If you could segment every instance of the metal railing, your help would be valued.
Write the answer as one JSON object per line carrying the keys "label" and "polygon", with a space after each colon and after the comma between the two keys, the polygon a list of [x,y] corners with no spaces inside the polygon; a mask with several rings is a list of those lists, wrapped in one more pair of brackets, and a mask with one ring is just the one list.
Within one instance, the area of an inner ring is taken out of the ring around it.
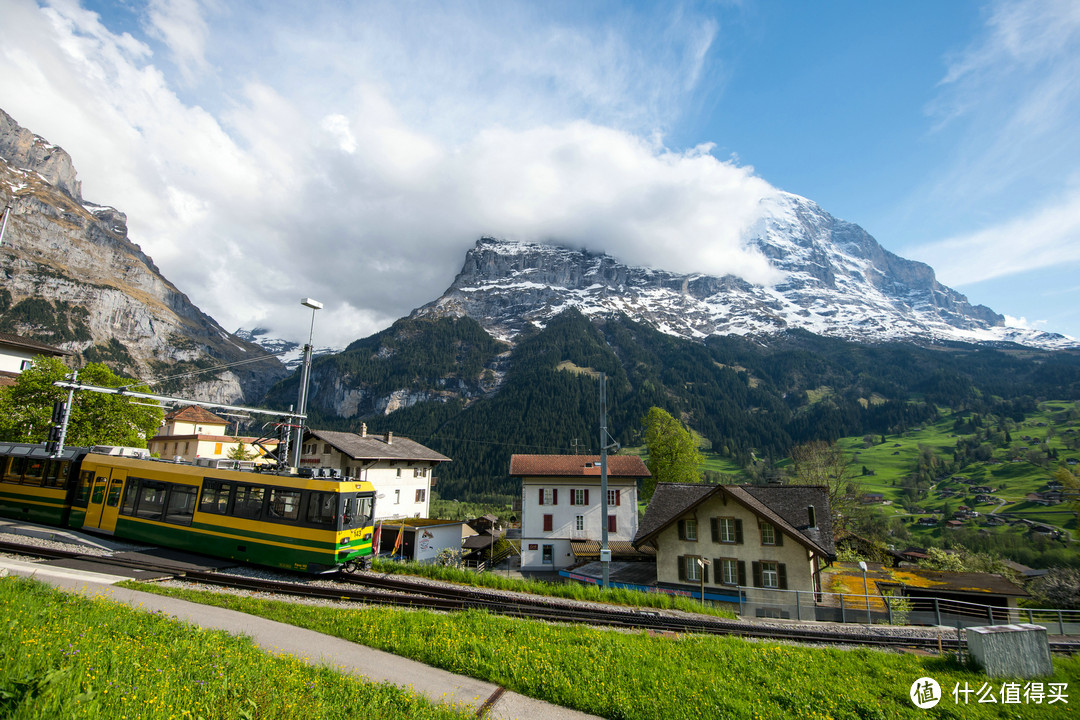
{"label": "metal railing", "polygon": [[750,618],[766,618],[863,624],[926,625],[958,627],[1027,623],[1044,626],[1050,635],[1067,635],[1080,634],[1080,610],[1065,610],[999,606],[966,602],[946,598],[816,592],[805,590],[779,590],[743,586],[737,588],[739,616]]}

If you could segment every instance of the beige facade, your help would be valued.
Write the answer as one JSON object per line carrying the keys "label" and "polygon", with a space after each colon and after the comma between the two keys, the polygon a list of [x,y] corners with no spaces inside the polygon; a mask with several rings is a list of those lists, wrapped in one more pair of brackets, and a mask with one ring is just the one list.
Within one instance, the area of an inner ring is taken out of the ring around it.
{"label": "beige facade", "polygon": [[662,583],[691,584],[701,582],[696,558],[708,560],[705,570],[705,586],[756,587],[775,589],[817,591],[815,579],[819,570],[818,553],[733,499],[715,498],[680,516],[657,536],[657,580]]}
{"label": "beige facade", "polygon": [[[258,463],[270,462],[264,450],[252,443],[258,438],[227,435],[228,421],[204,409],[192,406],[167,414],[159,431],[148,443],[149,452],[158,457],[193,463],[200,458],[213,459],[226,459],[242,444],[251,461]],[[276,440],[263,442],[272,450],[277,444]]]}
{"label": "beige facade", "polygon": [[639,547],[648,544],[656,549],[657,584],[695,591],[703,586],[707,595],[721,600],[747,602],[775,602],[779,591],[821,592],[820,572],[835,556],[827,494],[823,488],[814,486],[770,486],[658,483],[634,544]]}

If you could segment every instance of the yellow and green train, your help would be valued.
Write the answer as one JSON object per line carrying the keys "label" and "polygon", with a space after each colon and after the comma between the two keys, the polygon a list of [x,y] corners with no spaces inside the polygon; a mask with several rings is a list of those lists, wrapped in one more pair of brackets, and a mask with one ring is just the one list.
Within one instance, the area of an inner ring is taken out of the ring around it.
{"label": "yellow and green train", "polygon": [[371,559],[375,492],[371,483],[348,478],[314,478],[199,466],[114,454],[110,448],[68,448],[55,457],[42,445],[0,443],[0,516],[42,524],[61,526],[251,563],[314,573],[353,569]]}

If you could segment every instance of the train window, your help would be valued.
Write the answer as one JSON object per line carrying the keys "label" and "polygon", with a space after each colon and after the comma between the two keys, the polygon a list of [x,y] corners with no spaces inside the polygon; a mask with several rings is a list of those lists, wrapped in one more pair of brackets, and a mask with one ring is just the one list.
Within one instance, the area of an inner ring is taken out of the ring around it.
{"label": "train window", "polygon": [[287,490],[272,488],[269,495],[268,516],[271,520],[298,520],[300,511],[300,502],[302,494],[300,491]]}
{"label": "train window", "polygon": [[119,505],[124,483],[123,479],[115,478],[110,481],[106,504],[110,507],[115,507]]}
{"label": "train window", "polygon": [[9,472],[5,479],[10,482],[16,483],[20,482],[22,476],[28,463],[28,459],[24,457],[12,457]]}
{"label": "train window", "polygon": [[140,480],[139,478],[129,477],[126,481],[122,507],[119,513],[130,516],[134,514],[135,508],[138,497],[138,491]]}
{"label": "train window", "polygon": [[191,524],[195,506],[197,491],[195,487],[178,485],[171,485],[164,521],[171,523],[185,525]]}
{"label": "train window", "polygon": [[135,514],[137,517],[155,520],[161,520],[164,509],[166,492],[165,483],[144,480],[140,486]]}
{"label": "train window", "polygon": [[373,503],[373,499],[371,495],[358,495],[360,496],[349,497],[345,502],[344,522],[343,527],[348,528],[363,527],[370,524],[372,513]]}
{"label": "train window", "polygon": [[243,485],[237,485],[232,514],[238,517],[256,519],[260,518],[265,495],[266,487]]}
{"label": "train window", "polygon": [[18,482],[18,478],[11,476],[10,470],[13,459],[9,457],[0,458],[0,481],[7,482]]}
{"label": "train window", "polygon": [[31,485],[41,485],[44,472],[45,460],[30,458],[27,460],[23,476],[23,483]]}
{"label": "train window", "polygon": [[307,522],[314,524],[331,526],[335,524],[337,507],[337,494],[328,492],[312,492],[309,499],[307,515]]}
{"label": "train window", "polygon": [[47,465],[44,478],[44,485],[48,487],[65,487],[67,484],[68,463],[59,461],[50,461]]}
{"label": "train window", "polygon": [[203,512],[218,514],[227,514],[229,502],[233,484],[215,480],[205,479],[199,509]]}
{"label": "train window", "polygon": [[79,483],[76,495],[73,501],[74,506],[85,508],[88,504],[89,499],[94,476],[94,470],[87,470],[80,473]]}

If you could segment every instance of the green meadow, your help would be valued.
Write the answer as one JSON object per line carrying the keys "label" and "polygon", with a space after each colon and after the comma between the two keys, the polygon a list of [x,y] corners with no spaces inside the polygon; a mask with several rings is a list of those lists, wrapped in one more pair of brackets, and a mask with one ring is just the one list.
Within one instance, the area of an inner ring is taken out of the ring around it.
{"label": "green meadow", "polygon": [[[928,717],[908,698],[913,682],[927,676],[938,681],[945,695],[932,715],[949,718],[1043,718],[1068,716],[1073,704],[1024,701],[1023,680],[989,679],[951,657],[924,657],[867,650],[834,650],[701,635],[664,636],[499,617],[478,610],[451,614],[382,608],[307,606],[249,597],[147,586],[152,591],[221,606],[318,631],[414,659],[456,673],[495,683],[522,694],[606,718],[634,720],[728,719],[878,720]],[[953,689],[990,687],[999,697],[1007,682],[1019,694],[1016,703],[987,705],[952,697]],[[1037,680],[1044,691],[1053,683],[1068,693],[1080,680],[1080,658],[1055,658],[1055,675]]]}

